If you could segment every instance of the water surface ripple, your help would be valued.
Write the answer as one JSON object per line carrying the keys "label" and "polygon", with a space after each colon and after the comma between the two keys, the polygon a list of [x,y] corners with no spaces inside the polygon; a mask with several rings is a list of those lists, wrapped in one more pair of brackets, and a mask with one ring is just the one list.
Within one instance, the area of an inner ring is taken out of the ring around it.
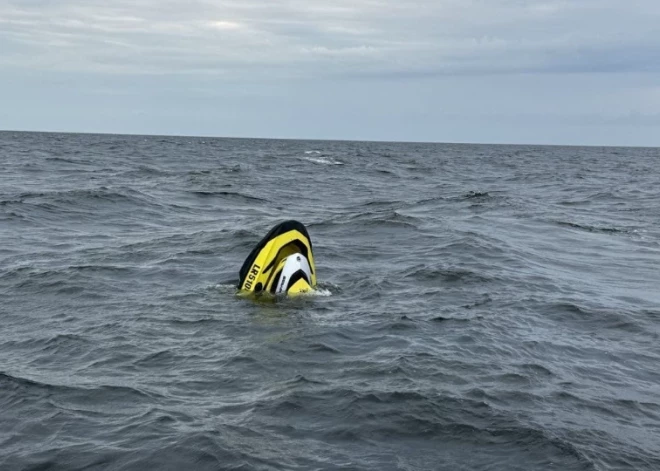
{"label": "water surface ripple", "polygon": [[[240,470],[581,470],[660,470],[660,182],[658,149],[509,146],[254,140],[3,132],[0,141],[0,469]],[[272,225],[290,217],[306,223],[313,240],[323,297],[259,304],[235,297],[233,285],[244,256]]]}

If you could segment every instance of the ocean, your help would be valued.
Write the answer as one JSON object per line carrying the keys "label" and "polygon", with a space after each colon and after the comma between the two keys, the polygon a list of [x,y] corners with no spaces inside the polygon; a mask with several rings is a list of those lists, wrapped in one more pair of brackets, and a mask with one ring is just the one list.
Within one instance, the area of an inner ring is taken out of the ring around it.
{"label": "ocean", "polygon": [[[659,470],[660,465],[660,149],[311,141],[1,132],[0,145],[0,470],[29,470]],[[236,297],[238,270],[251,249],[272,226],[290,218],[306,224],[313,242],[319,285],[317,296],[264,302]]]}

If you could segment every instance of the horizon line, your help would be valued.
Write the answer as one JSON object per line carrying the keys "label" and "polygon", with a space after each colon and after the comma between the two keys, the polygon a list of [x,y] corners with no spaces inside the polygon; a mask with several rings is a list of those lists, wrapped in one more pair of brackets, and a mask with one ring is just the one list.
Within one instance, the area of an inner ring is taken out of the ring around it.
{"label": "horizon line", "polygon": [[492,146],[523,146],[546,147],[580,147],[627,148],[658,149],[660,146],[634,145],[611,145],[589,144],[550,144],[528,143],[504,143],[482,142],[440,141],[426,141],[404,140],[400,141],[380,139],[357,139],[313,138],[289,137],[260,137],[220,136],[185,134],[155,134],[129,133],[77,131],[26,130],[10,129],[0,129],[0,133],[29,133],[52,134],[70,134],[112,136],[153,137],[169,137],[180,138],[211,139],[256,140],[299,141],[332,142],[369,143],[412,144],[457,145]]}

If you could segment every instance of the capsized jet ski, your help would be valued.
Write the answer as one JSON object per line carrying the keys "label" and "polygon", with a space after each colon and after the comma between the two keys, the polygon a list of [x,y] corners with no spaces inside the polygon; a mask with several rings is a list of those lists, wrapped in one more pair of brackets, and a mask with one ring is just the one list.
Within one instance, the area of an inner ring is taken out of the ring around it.
{"label": "capsized jet ski", "polygon": [[273,295],[296,295],[312,291],[316,286],[316,273],[312,249],[312,243],[306,228],[301,222],[290,220],[281,223],[272,228],[250,253],[239,272],[240,277],[238,287],[241,292],[254,294],[269,293]]}

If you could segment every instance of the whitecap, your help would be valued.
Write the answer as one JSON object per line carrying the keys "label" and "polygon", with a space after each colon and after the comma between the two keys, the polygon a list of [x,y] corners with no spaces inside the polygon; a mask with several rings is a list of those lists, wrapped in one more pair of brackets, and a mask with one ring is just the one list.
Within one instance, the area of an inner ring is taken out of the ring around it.
{"label": "whitecap", "polygon": [[209,288],[212,289],[217,290],[224,293],[234,293],[238,290],[237,289],[236,283],[220,283],[213,285]]}
{"label": "whitecap", "polygon": [[303,293],[299,294],[303,296],[316,297],[327,297],[332,296],[332,292],[329,289],[316,287],[318,288],[313,289],[313,290]]}
{"label": "whitecap", "polygon": [[325,165],[344,165],[344,162],[339,161],[334,159],[330,157],[305,157],[302,159],[313,163]]}

